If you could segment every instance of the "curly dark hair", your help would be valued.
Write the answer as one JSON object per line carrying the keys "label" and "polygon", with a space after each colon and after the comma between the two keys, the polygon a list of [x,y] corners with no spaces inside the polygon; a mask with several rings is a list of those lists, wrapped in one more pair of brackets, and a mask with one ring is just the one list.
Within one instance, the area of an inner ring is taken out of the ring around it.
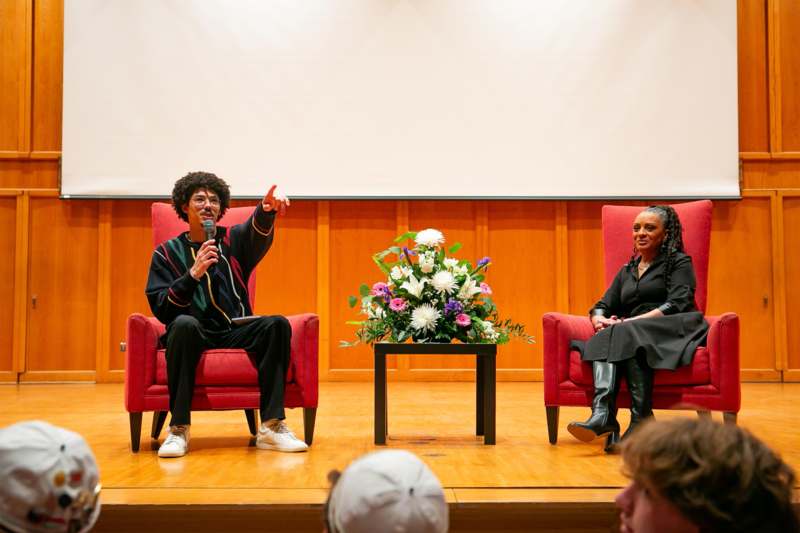
{"label": "curly dark hair", "polygon": [[[685,253],[683,239],[683,229],[679,218],[674,208],[668,205],[651,205],[642,211],[656,214],[661,221],[665,232],[664,239],[660,250],[662,254],[665,254],[665,284],[667,289],[669,289],[671,275],[676,253]],[[635,251],[629,262],[631,268],[634,266],[637,255]]]}
{"label": "curly dark hair", "polygon": [[182,208],[189,202],[193,193],[198,189],[207,189],[216,193],[220,201],[220,208],[219,219],[223,216],[227,210],[230,204],[230,190],[228,184],[223,180],[212,173],[200,171],[191,172],[179,179],[175,184],[172,193],[172,199],[173,207],[178,215],[181,219],[188,222],[188,216],[184,213]]}
{"label": "curly dark hair", "polygon": [[793,470],[771,449],[747,431],[732,424],[722,424],[708,420],[689,418],[679,418],[666,421],[647,422],[622,446],[623,472],[642,486],[655,491],[673,505],[703,532],[799,532],[798,517],[792,507],[792,494],[795,478]]}

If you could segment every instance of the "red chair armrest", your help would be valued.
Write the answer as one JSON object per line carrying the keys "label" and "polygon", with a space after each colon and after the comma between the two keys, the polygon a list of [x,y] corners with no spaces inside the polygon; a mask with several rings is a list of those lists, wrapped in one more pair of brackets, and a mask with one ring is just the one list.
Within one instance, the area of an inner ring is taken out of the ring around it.
{"label": "red chair armrest", "polygon": [[728,406],[725,410],[739,412],[741,402],[740,381],[739,328],[739,317],[734,313],[725,313],[719,316],[709,316],[705,317],[710,326],[707,339],[712,384],[719,389]]}
{"label": "red chair armrest", "polygon": [[155,318],[136,313],[129,316],[127,322],[125,368],[125,407],[130,412],[140,412],[144,410],[144,396],[146,388],[155,382],[156,353],[160,336],[165,332],[165,327]]}
{"label": "red chair armrest", "polygon": [[292,329],[291,356],[294,372],[294,381],[302,388],[305,407],[316,407],[318,403],[318,363],[319,329],[319,317],[315,314],[305,313],[305,314],[287,316]]}
{"label": "red chair armrest", "polygon": [[569,379],[569,364],[570,344],[572,340],[586,341],[595,333],[591,321],[587,316],[579,316],[556,313],[546,313],[543,317],[543,368],[545,405],[556,405],[558,393],[558,384]]}

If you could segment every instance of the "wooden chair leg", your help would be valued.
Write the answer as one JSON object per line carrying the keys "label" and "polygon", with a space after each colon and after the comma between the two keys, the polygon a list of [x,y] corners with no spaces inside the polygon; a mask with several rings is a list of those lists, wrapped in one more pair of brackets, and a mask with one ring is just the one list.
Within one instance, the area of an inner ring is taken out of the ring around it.
{"label": "wooden chair leg", "polygon": [[151,438],[157,440],[159,437],[162,429],[164,425],[166,419],[167,413],[166,411],[153,411],[153,417],[151,431]]}
{"label": "wooden chair leg", "polygon": [[304,432],[304,439],[307,445],[311,445],[313,441],[317,408],[316,407],[312,408],[303,408]]}
{"label": "wooden chair leg", "polygon": [[711,418],[711,412],[706,410],[697,410],[698,417],[705,420],[710,420]]}
{"label": "wooden chair leg", "polygon": [[560,407],[558,406],[546,406],[546,414],[547,418],[548,432],[549,442],[553,445],[557,443],[558,433],[558,426]]}
{"label": "wooden chair leg", "polygon": [[258,429],[256,423],[257,418],[256,413],[257,409],[244,409],[247,420],[250,433],[254,436],[257,435]]}
{"label": "wooden chair leg", "polygon": [[738,424],[737,423],[737,413],[735,412],[723,412],[723,419],[724,423],[734,425]]}
{"label": "wooden chair leg", "polygon": [[140,445],[140,439],[142,418],[143,412],[130,412],[129,415],[131,446],[132,452],[138,452]]}

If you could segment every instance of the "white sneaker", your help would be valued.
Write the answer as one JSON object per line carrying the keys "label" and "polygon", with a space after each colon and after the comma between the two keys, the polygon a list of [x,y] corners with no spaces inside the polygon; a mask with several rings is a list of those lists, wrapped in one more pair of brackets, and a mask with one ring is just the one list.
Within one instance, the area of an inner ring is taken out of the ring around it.
{"label": "white sneaker", "polygon": [[177,425],[169,427],[167,436],[165,440],[158,450],[158,456],[164,458],[183,457],[188,451],[188,444],[190,436],[189,425]]}
{"label": "white sneaker", "polygon": [[262,449],[273,450],[285,452],[303,452],[308,450],[308,445],[303,441],[297,438],[294,434],[288,427],[283,420],[273,419],[262,423],[259,430],[256,442],[257,448]]}

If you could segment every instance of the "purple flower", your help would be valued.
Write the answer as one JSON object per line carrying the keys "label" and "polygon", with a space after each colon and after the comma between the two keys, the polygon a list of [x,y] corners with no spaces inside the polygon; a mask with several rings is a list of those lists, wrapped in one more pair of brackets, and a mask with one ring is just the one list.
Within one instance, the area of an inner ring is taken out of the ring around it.
{"label": "purple flower", "polygon": [[416,253],[415,251],[408,248],[409,247],[404,247],[403,249],[404,253],[408,256],[412,256],[416,255]]}
{"label": "purple flower", "polygon": [[481,281],[480,285],[480,289],[482,294],[484,294],[488,295],[492,294],[492,291],[490,287],[487,283]]}
{"label": "purple flower", "polygon": [[407,301],[402,298],[394,298],[389,302],[389,306],[391,310],[397,312],[401,312],[405,310],[407,306]]}
{"label": "purple flower", "polygon": [[468,326],[471,324],[471,318],[467,315],[462,313],[457,315],[455,321],[456,324],[463,327]]}
{"label": "purple flower", "polygon": [[487,265],[490,261],[490,257],[486,256],[479,260],[477,264],[477,268],[483,267],[483,266]]}
{"label": "purple flower", "polygon": [[377,282],[372,286],[371,295],[376,296],[387,296],[390,292],[387,284],[383,282]]}
{"label": "purple flower", "polygon": [[463,310],[463,306],[458,300],[454,299],[450,299],[446,304],[444,308],[445,315],[460,314]]}

